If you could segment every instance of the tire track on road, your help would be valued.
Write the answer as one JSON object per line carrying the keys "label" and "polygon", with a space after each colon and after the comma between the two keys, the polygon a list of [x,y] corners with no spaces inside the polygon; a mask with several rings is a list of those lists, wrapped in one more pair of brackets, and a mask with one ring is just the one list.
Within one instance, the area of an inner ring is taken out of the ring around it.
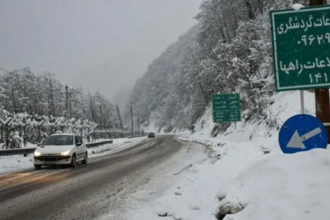
{"label": "tire track on road", "polygon": [[52,175],[55,175],[59,173],[66,172],[66,170],[43,170],[39,172],[23,173],[21,173],[10,178],[3,180],[0,181],[0,194],[1,196],[2,192],[7,190],[11,188],[17,187],[23,184],[28,184],[41,179],[48,177]]}
{"label": "tire track on road", "polygon": [[[156,138],[136,145],[130,148],[114,154],[91,159],[88,165],[79,166],[74,169],[57,170],[27,171],[30,174],[26,180],[23,173],[22,181],[15,186],[15,182],[10,184],[8,190],[0,186],[0,220],[16,220],[61,219],[86,219],[90,220],[95,218],[108,210],[110,201],[119,201],[112,199],[129,192],[140,181],[138,176],[143,170],[160,162],[176,152],[180,147],[176,144],[171,144],[175,141],[164,138]],[[14,180],[16,176],[23,172],[18,172],[8,179]],[[144,184],[143,180],[140,184]]]}

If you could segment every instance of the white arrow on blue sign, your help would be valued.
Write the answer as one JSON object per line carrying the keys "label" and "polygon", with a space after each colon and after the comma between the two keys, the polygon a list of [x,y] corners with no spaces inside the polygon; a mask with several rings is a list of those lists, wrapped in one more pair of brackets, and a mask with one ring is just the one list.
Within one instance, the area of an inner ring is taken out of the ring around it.
{"label": "white arrow on blue sign", "polygon": [[292,117],[287,120],[282,126],[279,133],[279,143],[282,151],[287,154],[290,153],[294,153],[304,151],[306,151],[317,148],[321,148],[325,149],[327,147],[328,139],[328,135],[326,129],[322,123],[315,117],[311,115],[304,114],[300,114]]}

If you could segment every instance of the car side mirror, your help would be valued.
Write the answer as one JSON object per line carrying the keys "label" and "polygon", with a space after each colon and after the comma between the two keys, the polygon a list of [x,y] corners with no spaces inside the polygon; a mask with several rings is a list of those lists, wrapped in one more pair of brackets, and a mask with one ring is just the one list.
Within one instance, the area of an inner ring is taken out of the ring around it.
{"label": "car side mirror", "polygon": [[77,142],[76,145],[77,146],[81,146],[83,144],[81,142]]}
{"label": "car side mirror", "polygon": [[39,147],[42,145],[39,143],[36,145]]}

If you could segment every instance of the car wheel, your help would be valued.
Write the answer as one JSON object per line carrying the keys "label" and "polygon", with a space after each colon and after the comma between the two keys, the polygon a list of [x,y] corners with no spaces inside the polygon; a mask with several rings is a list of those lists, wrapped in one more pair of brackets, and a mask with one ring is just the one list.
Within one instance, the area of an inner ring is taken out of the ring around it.
{"label": "car wheel", "polygon": [[76,156],[74,155],[73,154],[71,164],[71,168],[75,168],[76,166]]}
{"label": "car wheel", "polygon": [[83,159],[82,164],[87,164],[88,160],[88,154],[89,153],[85,152],[84,161]]}
{"label": "car wheel", "polygon": [[34,165],[34,166],[36,170],[40,170],[41,169],[41,165]]}

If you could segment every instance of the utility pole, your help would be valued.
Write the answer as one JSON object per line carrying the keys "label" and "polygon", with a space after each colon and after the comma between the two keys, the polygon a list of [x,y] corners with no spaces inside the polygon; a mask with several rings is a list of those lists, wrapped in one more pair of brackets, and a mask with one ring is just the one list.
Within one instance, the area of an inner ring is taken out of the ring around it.
{"label": "utility pole", "polygon": [[50,89],[51,107],[52,108],[51,111],[52,115],[55,116],[55,112],[54,99],[53,92],[52,79],[50,75],[49,84]]}
{"label": "utility pole", "polygon": [[80,86],[80,90],[79,93],[80,91],[81,105],[84,117],[86,117],[85,109],[83,97],[83,91],[81,87]]}
{"label": "utility pole", "polygon": [[92,121],[94,122],[95,121],[95,117],[93,105],[92,98],[91,94],[89,93],[90,108]]}
{"label": "utility pole", "polygon": [[[327,88],[323,88],[325,89],[315,89],[315,101],[316,113],[316,117],[323,123],[329,123],[330,121],[330,110],[329,93],[329,89]],[[310,0],[310,6],[315,6],[324,5],[326,4],[326,0]],[[326,125],[326,128],[328,133],[328,137],[330,137],[330,131],[330,127]],[[328,143],[330,143],[330,138],[328,139]]]}
{"label": "utility pole", "polygon": [[108,119],[109,121],[110,116],[109,112],[111,111],[109,109],[108,111],[104,102],[103,104],[103,115],[102,117],[104,130],[108,129],[107,124]]}
{"label": "utility pole", "polygon": [[140,124],[139,111],[137,111],[137,121],[138,131],[140,131]]}
{"label": "utility pole", "polygon": [[131,115],[131,129],[133,133],[134,130],[133,117],[133,105],[131,101],[130,105]]}
{"label": "utility pole", "polygon": [[66,84],[65,89],[65,118],[68,119],[69,119],[69,96],[68,87]]}
{"label": "utility pole", "polygon": [[116,109],[117,107],[117,112],[119,119],[121,129],[123,132],[123,126],[120,112],[119,107],[117,104]]}
{"label": "utility pole", "polygon": [[71,101],[72,102],[71,98],[72,92],[69,92],[69,88],[66,84],[65,89],[65,113],[64,117],[67,119],[73,118],[72,117],[72,105]]}
{"label": "utility pole", "polygon": [[73,118],[72,109],[72,101],[69,93],[69,117],[70,119]]}
{"label": "utility pole", "polygon": [[104,130],[103,117],[102,104],[99,105],[100,111],[100,124],[101,130]]}

